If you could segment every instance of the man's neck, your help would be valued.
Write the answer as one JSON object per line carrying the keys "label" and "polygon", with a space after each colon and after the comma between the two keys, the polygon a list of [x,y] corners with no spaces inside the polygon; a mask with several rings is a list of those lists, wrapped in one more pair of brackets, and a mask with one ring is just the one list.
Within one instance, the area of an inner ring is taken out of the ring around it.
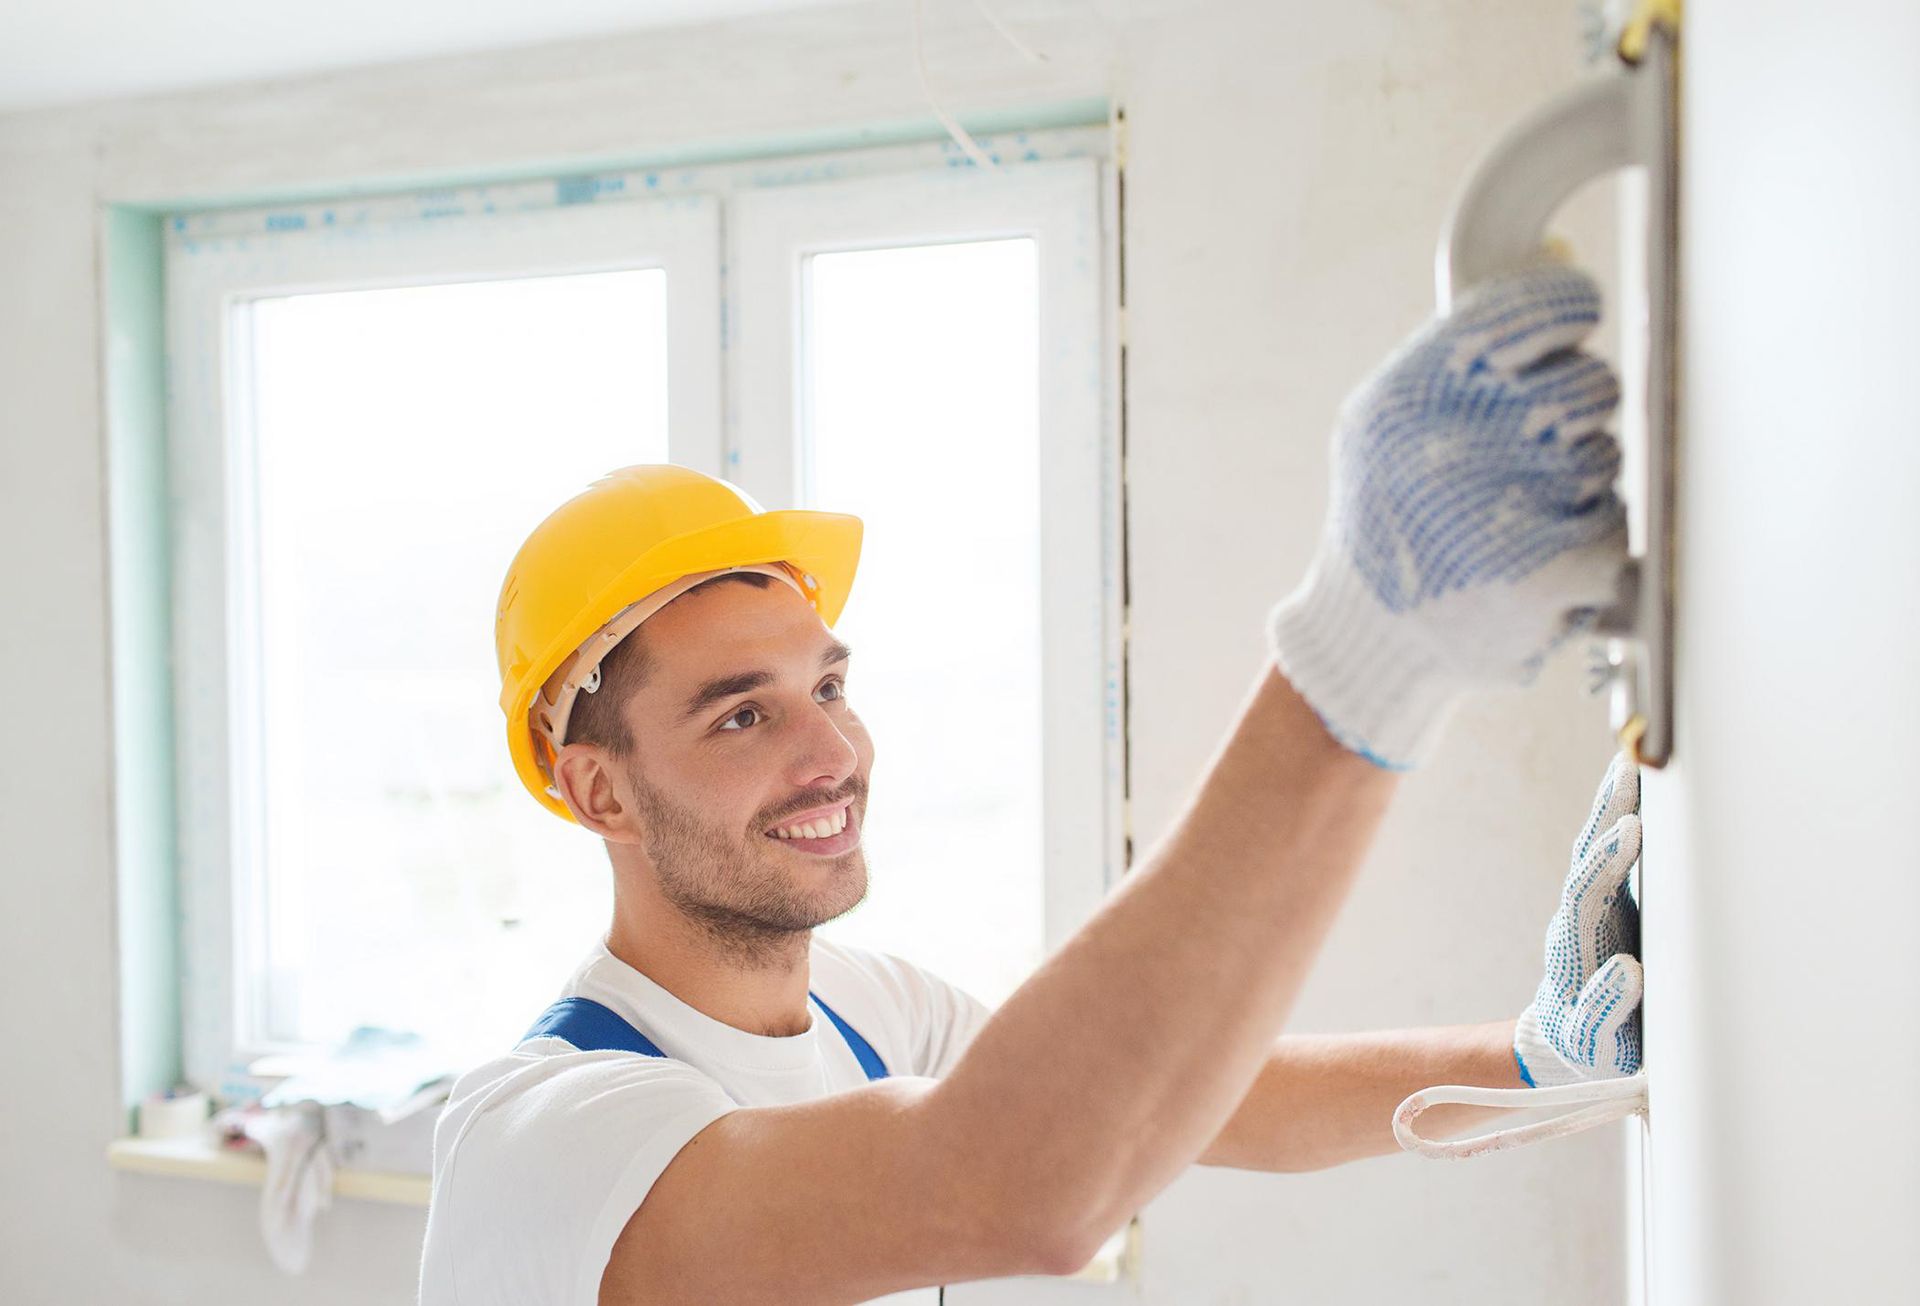
{"label": "man's neck", "polygon": [[638,903],[617,894],[613,925],[606,937],[608,952],[706,1016],[750,1033],[778,1037],[804,1033],[811,1019],[807,1004],[810,970],[811,931],[748,939],[717,936],[711,923],[694,920],[656,896]]}

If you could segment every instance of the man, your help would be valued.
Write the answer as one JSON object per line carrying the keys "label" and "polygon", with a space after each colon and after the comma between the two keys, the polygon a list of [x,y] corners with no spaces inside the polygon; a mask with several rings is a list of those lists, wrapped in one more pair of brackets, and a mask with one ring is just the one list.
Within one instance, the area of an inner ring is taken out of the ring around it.
{"label": "man", "polygon": [[[462,1077],[440,1121],[420,1295],[425,1303],[841,1303],[991,1276],[1069,1272],[1190,1163],[1301,1170],[1393,1150],[1390,1113],[1406,1093],[1437,1082],[1516,1087],[1627,1073],[1636,1067],[1639,978],[1625,877],[1638,849],[1632,772],[1615,767],[1580,838],[1539,993],[1519,1022],[1341,1037],[1277,1037],[1397,780],[1427,755],[1451,703],[1464,690],[1529,683],[1547,652],[1611,599],[1625,553],[1615,444],[1602,428],[1618,397],[1608,368],[1577,349],[1599,317],[1598,291],[1580,272],[1544,266],[1488,283],[1398,349],[1342,406],[1327,527],[1310,573],[1269,624],[1273,653],[1175,825],[1086,924],[994,1013],[906,960],[814,939],[811,929],[856,905],[867,887],[860,839],[874,749],[849,696],[849,652],[830,633],[852,579],[859,523],[830,513],[764,513],[731,486],[675,467],[624,468],[555,511],[521,549],[503,589],[497,628],[510,751],[535,798],[605,840],[617,885],[613,926],[516,1049]],[[1425,1123],[1458,1128],[1487,1114],[1457,1107]],[[952,560],[928,559],[928,583],[943,584]]]}

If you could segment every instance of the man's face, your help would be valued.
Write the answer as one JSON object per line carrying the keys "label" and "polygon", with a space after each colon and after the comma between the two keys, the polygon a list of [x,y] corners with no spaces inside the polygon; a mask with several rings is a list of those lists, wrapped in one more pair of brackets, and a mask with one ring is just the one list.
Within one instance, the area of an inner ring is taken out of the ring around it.
{"label": "man's face", "polygon": [[743,582],[702,585],[671,602],[643,626],[650,670],[623,708],[636,745],[625,772],[644,833],[644,846],[666,898],[722,936],[762,936],[810,929],[853,908],[867,892],[867,868],[860,842],[873,749],[867,730],[846,701],[847,653],[800,594],[777,581],[761,590]]}

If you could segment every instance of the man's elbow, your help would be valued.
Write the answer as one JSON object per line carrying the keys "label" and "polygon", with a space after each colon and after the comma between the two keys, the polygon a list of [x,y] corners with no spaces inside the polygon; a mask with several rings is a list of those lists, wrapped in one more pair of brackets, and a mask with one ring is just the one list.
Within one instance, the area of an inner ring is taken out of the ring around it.
{"label": "man's elbow", "polygon": [[1046,1227],[1036,1222],[1022,1227],[1003,1227],[987,1245],[977,1248],[967,1278],[997,1278],[1015,1276],[1060,1276],[1074,1274],[1086,1266],[1102,1245],[1105,1236],[1094,1237],[1084,1230]]}
{"label": "man's elbow", "polygon": [[1012,1252],[1019,1266],[1002,1274],[1058,1276],[1075,1274],[1087,1266],[1114,1231],[1124,1225],[1133,1212],[1119,1203],[1088,1200],[1102,1185],[1091,1179],[1062,1188],[1056,1175],[1044,1183],[1017,1176],[1009,1180],[1002,1209],[1013,1217],[1002,1222],[1006,1247]]}
{"label": "man's elbow", "polygon": [[1083,1230],[1056,1217],[1054,1212],[1030,1202],[1016,1180],[996,1174],[976,1174],[965,1185],[955,1184],[948,1195],[970,1190],[973,1198],[961,1201],[953,1213],[962,1231],[948,1245],[951,1250],[957,1241],[962,1265],[955,1267],[965,1279],[1073,1273],[1083,1266],[1100,1243],[1095,1239],[1090,1246]]}
{"label": "man's elbow", "polygon": [[1111,1234],[1111,1230],[1093,1232],[1080,1230],[1056,1235],[1046,1244],[1035,1248],[1033,1267],[1022,1273],[1052,1276],[1068,1276],[1079,1272],[1089,1264]]}
{"label": "man's elbow", "polygon": [[930,1150],[929,1163],[923,1172],[942,1176],[942,1189],[951,1200],[947,1236],[960,1244],[967,1278],[1071,1274],[1086,1266],[1110,1231],[1096,1234],[1085,1197],[1087,1185],[1049,1166],[1044,1174],[1035,1172],[1032,1154],[1024,1149],[997,1145],[1006,1139],[985,1140],[972,1136],[929,1099],[921,1138]]}

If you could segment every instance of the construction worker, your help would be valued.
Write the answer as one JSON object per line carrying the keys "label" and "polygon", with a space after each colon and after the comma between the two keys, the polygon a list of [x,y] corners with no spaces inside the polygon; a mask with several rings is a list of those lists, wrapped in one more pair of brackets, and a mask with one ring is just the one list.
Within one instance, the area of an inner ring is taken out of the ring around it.
{"label": "construction worker", "polygon": [[[616,882],[613,924],[516,1047],[461,1077],[439,1122],[420,1293],[427,1306],[857,1302],[883,1297],[936,1301],[943,1283],[1071,1271],[1189,1164],[1300,1171],[1394,1150],[1389,1117],[1405,1094],[1435,1082],[1512,1088],[1622,1075],[1637,1068],[1639,973],[1627,872],[1638,852],[1635,773],[1617,761],[1579,838],[1538,993],[1520,1019],[1389,1034],[1278,1036],[1402,771],[1427,758],[1451,704],[1467,690],[1528,684],[1547,653],[1611,599],[1626,555],[1615,442],[1602,428],[1618,401],[1613,374],[1579,347],[1599,318],[1598,290],[1581,272],[1546,264],[1485,283],[1402,345],[1348,397],[1335,428],[1330,509],[1316,559],[1268,624],[1272,653],[1174,825],[1081,928],[994,1012],[910,961],[813,937],[866,892],[861,836],[874,753],[834,626],[854,577],[861,526],[843,514],[763,510],[731,485],[676,466],[629,467],[605,477],[543,521],[517,554],[501,594],[496,631],[510,754],[534,799],[605,840]],[[978,638],[981,593],[956,590],[956,631]],[[1489,1113],[1456,1106],[1422,1123],[1455,1129]],[[928,584],[947,584],[952,560],[926,559]]]}

